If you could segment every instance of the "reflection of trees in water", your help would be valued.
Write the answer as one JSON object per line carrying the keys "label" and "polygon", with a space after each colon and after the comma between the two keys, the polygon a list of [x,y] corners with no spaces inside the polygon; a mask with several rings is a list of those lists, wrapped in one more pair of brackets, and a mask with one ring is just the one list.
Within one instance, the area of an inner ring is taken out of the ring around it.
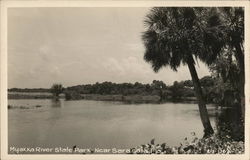
{"label": "reflection of trees in water", "polygon": [[54,107],[63,107],[64,105],[64,100],[62,99],[54,98],[56,99],[52,99],[51,102],[51,106]]}
{"label": "reflection of trees in water", "polygon": [[244,124],[241,118],[241,113],[239,109],[241,107],[235,107],[233,108],[227,108],[223,109],[223,111],[219,113],[220,112],[216,112],[216,121],[215,119],[216,126],[218,133],[222,138],[228,135],[229,136],[230,136],[232,140],[240,141],[244,141]]}
{"label": "reflection of trees in water", "polygon": [[48,113],[49,114],[48,117],[48,124],[47,122],[48,127],[47,130],[51,131],[46,133],[46,135],[49,142],[51,138],[52,140],[54,136],[53,134],[55,132],[53,131],[54,129],[55,124],[56,126],[58,119],[59,121],[62,116],[62,109],[61,109],[64,105],[64,100],[62,99],[57,99],[59,98],[55,99],[51,99],[51,107],[55,109],[51,109]]}

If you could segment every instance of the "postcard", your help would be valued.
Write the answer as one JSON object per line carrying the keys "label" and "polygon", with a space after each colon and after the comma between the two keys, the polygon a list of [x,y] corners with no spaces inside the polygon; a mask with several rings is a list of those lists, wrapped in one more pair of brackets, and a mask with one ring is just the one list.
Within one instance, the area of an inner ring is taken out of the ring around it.
{"label": "postcard", "polygon": [[79,159],[83,160],[96,159],[215,159],[249,160],[249,78],[249,25],[250,1],[1,1],[1,8],[1,160],[34,159]]}

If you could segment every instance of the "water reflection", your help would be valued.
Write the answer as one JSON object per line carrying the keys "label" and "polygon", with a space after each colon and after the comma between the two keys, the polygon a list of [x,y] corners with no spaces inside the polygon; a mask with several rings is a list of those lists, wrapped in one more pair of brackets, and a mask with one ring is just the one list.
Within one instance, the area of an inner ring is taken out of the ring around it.
{"label": "water reflection", "polygon": [[64,99],[60,99],[56,98],[55,99],[51,99],[51,107],[64,107]]}

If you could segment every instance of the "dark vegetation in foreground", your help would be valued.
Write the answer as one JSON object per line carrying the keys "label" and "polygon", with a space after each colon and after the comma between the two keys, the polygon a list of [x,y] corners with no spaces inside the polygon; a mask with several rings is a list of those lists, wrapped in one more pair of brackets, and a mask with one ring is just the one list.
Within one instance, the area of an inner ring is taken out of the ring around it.
{"label": "dark vegetation in foreground", "polygon": [[198,139],[198,138],[194,136],[191,140],[186,139],[178,146],[171,147],[166,145],[166,143],[159,144],[155,144],[154,139],[149,143],[147,144],[141,145],[131,149],[130,152],[132,154],[243,154],[244,152],[244,142],[240,141],[233,141],[229,136],[223,137],[220,136],[216,134],[213,135],[207,138]]}
{"label": "dark vegetation in foreground", "polygon": [[[104,154],[244,154],[245,150],[244,146],[244,142],[240,141],[235,141],[231,139],[228,135],[224,137],[223,137],[218,134],[214,134],[211,136],[206,138],[202,138],[200,139],[195,136],[195,133],[192,133],[193,135],[191,139],[189,139],[185,138],[181,144],[177,146],[168,146],[167,143],[163,143],[157,144],[155,143],[155,139],[152,139],[149,143],[140,145],[130,149],[120,149],[120,151],[109,149],[110,150]],[[95,149],[91,149],[86,152],[80,153],[83,154],[95,154]],[[72,153],[75,153],[74,148],[77,148],[74,145]]]}

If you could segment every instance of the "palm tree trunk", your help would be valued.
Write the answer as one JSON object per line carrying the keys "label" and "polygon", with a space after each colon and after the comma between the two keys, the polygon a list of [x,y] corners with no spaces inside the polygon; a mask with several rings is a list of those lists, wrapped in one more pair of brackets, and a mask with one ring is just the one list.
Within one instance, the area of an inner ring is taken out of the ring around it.
{"label": "palm tree trunk", "polygon": [[208,137],[210,135],[214,133],[214,132],[209,119],[208,113],[202,91],[198,76],[194,65],[194,61],[192,56],[190,54],[190,56],[187,63],[188,63],[188,67],[191,75],[194,86],[195,92],[196,98],[197,96],[198,104],[199,108],[200,116],[204,129],[204,137]]}

